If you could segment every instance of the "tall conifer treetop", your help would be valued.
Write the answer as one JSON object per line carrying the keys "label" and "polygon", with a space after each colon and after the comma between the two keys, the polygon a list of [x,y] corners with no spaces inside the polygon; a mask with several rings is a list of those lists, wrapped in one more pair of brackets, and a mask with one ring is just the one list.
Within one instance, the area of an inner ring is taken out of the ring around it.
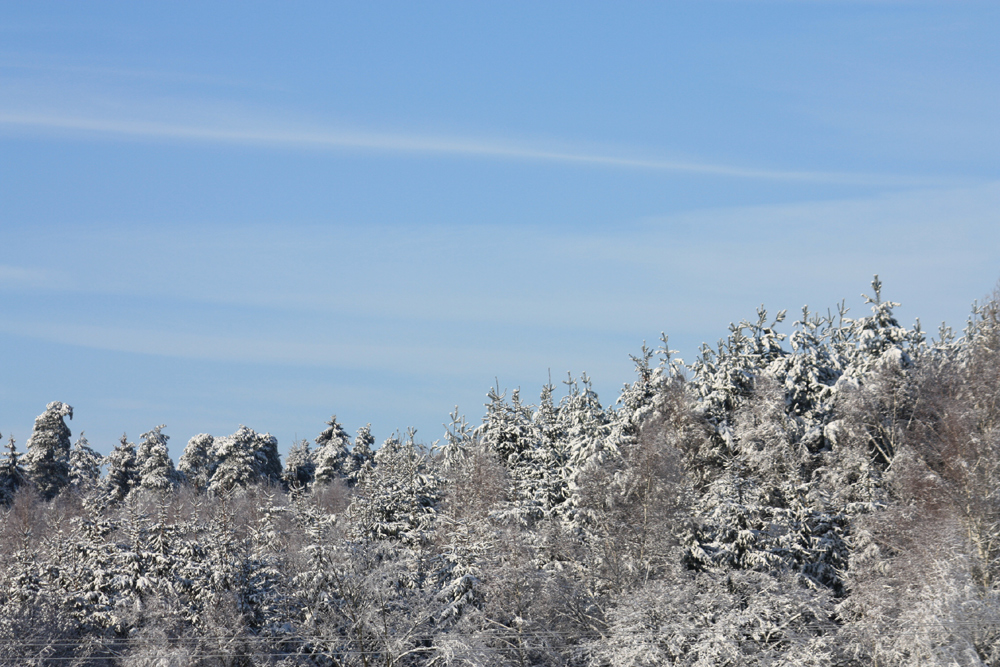
{"label": "tall conifer treetop", "polygon": [[62,402],[56,401],[48,404],[44,413],[36,418],[32,434],[27,443],[27,453],[24,460],[25,470],[30,480],[38,489],[44,498],[50,499],[69,483],[71,439],[71,433],[64,421],[64,417],[73,418],[73,408]]}

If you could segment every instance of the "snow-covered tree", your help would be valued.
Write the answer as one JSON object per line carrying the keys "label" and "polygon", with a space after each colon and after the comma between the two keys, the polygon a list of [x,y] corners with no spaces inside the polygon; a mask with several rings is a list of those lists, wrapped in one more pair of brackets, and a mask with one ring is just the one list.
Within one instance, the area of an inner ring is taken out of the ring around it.
{"label": "snow-covered tree", "polygon": [[498,390],[491,388],[488,394],[489,401],[482,425],[476,429],[475,436],[511,470],[515,469],[531,456],[531,451],[535,446],[535,433],[532,423],[532,407],[521,404],[520,391],[516,388],[511,394],[510,402],[506,401],[506,395]]}
{"label": "snow-covered tree", "polygon": [[178,462],[178,470],[183,473],[188,483],[200,490],[207,489],[215,470],[216,462],[213,455],[214,449],[214,438],[209,434],[202,433],[192,437],[188,442]]}
{"label": "snow-covered tree", "polygon": [[786,665],[819,667],[832,664],[848,664],[833,642],[837,627],[834,620],[834,606],[829,592],[793,575],[780,575],[750,572],[711,574],[678,571],[668,578],[654,582],[638,591],[622,594],[609,611],[606,635],[589,643],[590,664],[617,667],[673,665],[697,666],[718,665],[751,666]]}
{"label": "snow-covered tree", "polygon": [[542,388],[538,406],[532,417],[532,422],[537,443],[533,456],[532,478],[534,478],[532,495],[540,505],[545,516],[550,516],[562,511],[569,495],[569,473],[567,466],[569,457],[566,424],[560,419],[559,408],[555,404],[553,396],[555,388],[550,379]]}
{"label": "snow-covered tree", "polygon": [[71,406],[57,401],[48,404],[44,413],[36,418],[31,436],[27,443],[27,453],[24,459],[24,469],[29,480],[37,487],[43,498],[51,499],[63,488],[69,484],[71,433],[64,421],[64,416],[72,419],[73,411]]}
{"label": "snow-covered tree", "polygon": [[349,510],[353,529],[359,537],[366,539],[393,539],[412,546],[420,544],[429,538],[431,526],[441,498],[441,480],[429,467],[427,454],[415,440],[415,432],[410,430],[405,442],[394,436],[387,439],[375,454],[375,468],[362,482],[357,489],[357,495]]}
{"label": "snow-covered tree", "polygon": [[568,462],[571,478],[583,471],[589,465],[601,465],[609,456],[614,457],[618,453],[613,449],[614,443],[609,442],[610,428],[610,421],[588,376],[584,373],[578,382],[570,376],[565,382],[568,388],[568,392],[559,405],[559,417],[566,434]]}
{"label": "snow-covered tree", "polygon": [[178,485],[182,477],[175,468],[172,460],[169,455],[167,445],[168,436],[162,433],[163,425],[159,425],[142,435],[137,451],[136,458],[139,479],[138,487],[152,491],[165,491]]}
{"label": "snow-covered tree", "polygon": [[70,483],[74,488],[85,489],[98,483],[103,457],[91,447],[82,430],[70,454]]}
{"label": "snow-covered tree", "polygon": [[461,464],[468,453],[474,441],[474,430],[459,411],[457,404],[450,416],[450,424],[445,426],[444,444],[438,448],[438,455],[442,468],[446,471]]}
{"label": "snow-covered tree", "polygon": [[282,480],[287,487],[294,491],[305,490],[313,483],[315,472],[315,463],[313,462],[308,441],[303,439],[292,445],[286,458]]}
{"label": "snow-covered tree", "polygon": [[268,433],[259,434],[242,424],[235,434],[214,440],[213,458],[218,461],[209,485],[209,490],[216,493],[228,491],[237,488],[246,488],[259,482],[280,483],[282,468],[277,448],[277,440]]}
{"label": "snow-covered tree", "polygon": [[137,465],[135,445],[127,439],[127,435],[123,433],[119,442],[108,456],[104,460],[106,473],[99,483],[100,494],[110,502],[120,502],[125,499],[139,482],[139,470]]}
{"label": "snow-covered tree", "polygon": [[534,406],[522,403],[519,389],[512,390],[509,402],[505,393],[492,388],[488,394],[487,411],[482,424],[475,430],[473,437],[479,447],[490,453],[506,468],[511,486],[508,502],[497,511],[508,520],[524,525],[528,525],[541,519],[551,508],[551,503],[557,484],[548,483],[549,479],[561,477],[563,471],[559,467],[545,468],[547,463],[555,464],[559,458],[553,450],[542,450],[539,432],[534,423]]}
{"label": "snow-covered tree", "polygon": [[10,436],[7,443],[5,456],[0,464],[0,504],[9,505],[13,500],[15,493],[25,483],[26,475],[21,462],[21,456],[17,450],[14,437]]}
{"label": "snow-covered tree", "polygon": [[[620,449],[621,443],[636,439],[644,421],[654,413],[658,401],[671,384],[679,382],[682,376],[682,362],[674,356],[677,352],[669,349],[667,335],[661,334],[661,348],[655,351],[643,344],[640,355],[631,357],[634,364],[637,377],[633,383],[624,387],[616,403],[616,409],[612,420],[611,439]],[[650,362],[658,354],[660,358],[658,365],[654,367]]]}
{"label": "snow-covered tree", "polygon": [[327,427],[315,440],[316,447],[313,451],[313,459],[315,463],[315,482],[320,485],[328,483],[336,479],[346,478],[353,471],[354,463],[350,450],[351,445],[349,436],[339,423],[335,415],[327,422]]}
{"label": "snow-covered tree", "polygon": [[371,433],[371,423],[359,428],[356,434],[351,453],[353,461],[352,466],[347,476],[349,486],[355,486],[363,480],[374,468],[374,452],[372,447],[376,441]]}

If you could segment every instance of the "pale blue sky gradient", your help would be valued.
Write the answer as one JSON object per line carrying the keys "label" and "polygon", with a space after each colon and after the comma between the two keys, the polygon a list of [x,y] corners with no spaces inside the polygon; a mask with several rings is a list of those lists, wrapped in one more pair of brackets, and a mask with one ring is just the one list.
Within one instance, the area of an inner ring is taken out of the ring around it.
{"label": "pale blue sky gradient", "polygon": [[971,302],[989,292],[1000,275],[1000,5],[983,2],[747,2],[668,3],[168,3],[7,3],[0,10],[0,431],[23,444],[45,403],[59,399],[75,407],[74,435],[83,429],[97,449],[107,452],[123,430],[132,438],[164,422],[174,458],[195,433],[229,434],[241,423],[276,435],[284,451],[295,437],[313,439],[333,412],[351,432],[369,421],[378,440],[410,425],[429,444],[455,404],[475,423],[494,381],[534,399],[546,378],[588,372],[606,405],[633,376],[629,355],[664,330],[686,361],[763,302],[770,310],[832,307],[843,298],[858,313],[872,274],[879,273],[904,322],[963,327]]}

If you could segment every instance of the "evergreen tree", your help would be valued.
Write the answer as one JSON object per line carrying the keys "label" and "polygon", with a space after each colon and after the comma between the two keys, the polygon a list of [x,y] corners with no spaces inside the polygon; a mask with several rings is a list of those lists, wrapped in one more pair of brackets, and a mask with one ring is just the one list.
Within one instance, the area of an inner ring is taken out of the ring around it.
{"label": "evergreen tree", "polygon": [[512,470],[531,458],[531,451],[536,444],[535,431],[532,424],[532,411],[530,406],[526,406],[521,403],[518,388],[512,392],[510,402],[506,401],[506,394],[491,388],[488,394],[487,412],[483,419],[483,424],[476,430],[475,434],[487,449],[494,452],[502,463]]}
{"label": "evergreen tree", "polygon": [[537,444],[533,458],[535,463],[533,476],[537,479],[533,494],[546,516],[565,510],[565,503],[568,497],[568,444],[565,424],[560,420],[558,408],[555,404],[553,396],[555,388],[550,379],[542,388],[538,408],[532,418]]}
{"label": "evergreen tree", "polygon": [[872,315],[854,320],[845,318],[844,323],[848,329],[838,342],[847,359],[846,373],[856,378],[860,378],[887,364],[897,367],[909,368],[919,355],[925,344],[925,337],[918,324],[912,329],[902,328],[892,312],[900,303],[881,300],[882,283],[876,274],[871,284],[874,296],[862,295],[871,307]]}
{"label": "evergreen tree", "polygon": [[315,440],[316,447],[313,451],[313,459],[315,463],[315,482],[320,485],[328,483],[336,479],[346,478],[353,471],[354,463],[350,449],[350,438],[339,423],[335,415],[327,423],[327,427]]}
{"label": "evergreen tree", "polygon": [[881,283],[876,274],[872,284],[875,297],[864,296],[872,311],[870,316],[853,320],[845,319],[846,335],[840,336],[836,342],[847,360],[844,373],[834,387],[837,403],[843,418],[840,427],[847,426],[854,436],[864,440],[873,459],[881,470],[889,468],[901,442],[899,425],[908,422],[918,404],[916,362],[927,346],[918,322],[911,331],[901,327],[892,312],[899,304],[881,299]]}
{"label": "evergreen tree", "polygon": [[158,425],[152,430],[143,434],[136,455],[136,461],[139,479],[138,486],[151,491],[165,491],[179,484],[181,480],[181,476],[175,468],[173,462],[169,456],[167,445],[168,436],[162,433],[163,425]]}
{"label": "evergreen tree", "polygon": [[432,524],[441,496],[441,479],[435,475],[428,464],[427,453],[415,442],[415,432],[411,429],[405,442],[396,437],[388,438],[375,454],[375,467],[358,488],[358,494],[349,509],[357,535],[365,539],[394,539],[411,546],[422,544],[429,538]]}
{"label": "evergreen tree", "polygon": [[306,489],[313,484],[315,473],[315,465],[312,459],[308,440],[302,439],[290,448],[285,464],[282,480],[287,487],[294,491]]}
{"label": "evergreen tree", "polygon": [[137,465],[135,445],[127,439],[127,435],[123,433],[118,444],[104,460],[107,471],[105,477],[100,481],[99,488],[102,496],[110,502],[117,503],[125,499],[139,482],[139,470]]}
{"label": "evergreen tree", "polygon": [[58,401],[47,404],[45,413],[36,418],[31,436],[27,443],[27,453],[24,459],[24,466],[27,477],[38,489],[43,498],[51,499],[63,488],[69,484],[71,434],[63,419],[67,416],[72,419],[73,410],[71,406]]}
{"label": "evergreen tree", "polygon": [[352,467],[348,475],[348,482],[350,486],[354,486],[361,482],[374,468],[374,451],[372,450],[375,440],[371,433],[371,423],[359,428],[357,432],[351,452],[353,462]]}
{"label": "evergreen tree", "polygon": [[103,458],[100,454],[91,448],[83,432],[81,432],[70,454],[70,484],[75,488],[84,489],[97,484],[100,477],[100,470]]}
{"label": "evergreen tree", "polygon": [[209,485],[209,490],[217,493],[239,488],[246,488],[257,483],[281,483],[282,468],[277,448],[277,440],[268,433],[260,434],[245,426],[241,425],[237,432],[230,436],[216,439],[213,455],[218,462]]}
{"label": "evergreen tree", "polygon": [[26,480],[25,472],[20,461],[20,455],[17,451],[14,437],[10,435],[6,449],[6,453],[0,467],[0,504],[9,505],[18,489]]}
{"label": "evergreen tree", "polygon": [[474,436],[480,446],[493,455],[506,469],[511,487],[509,501],[498,510],[499,515],[512,522],[526,526],[533,524],[546,514],[546,503],[549,493],[545,481],[550,471],[545,469],[544,455],[550,452],[540,452],[539,433],[533,421],[534,413],[533,406],[522,404],[519,390],[512,390],[509,403],[499,389],[491,389],[488,395],[487,412],[480,427],[476,429]]}
{"label": "evergreen tree", "polygon": [[469,453],[474,440],[474,429],[470,427],[464,415],[460,415],[458,405],[450,415],[451,419],[450,425],[445,425],[445,444],[439,448],[439,456],[442,467],[446,471],[459,466]]}
{"label": "evergreen tree", "polygon": [[188,483],[193,485],[200,490],[207,490],[217,463],[213,455],[215,448],[213,435],[203,433],[192,437],[187,444],[178,462],[178,470],[183,473]]}
{"label": "evergreen tree", "polygon": [[608,449],[614,445],[609,441],[610,429],[610,419],[602,406],[589,378],[583,373],[579,383],[570,376],[566,382],[569,391],[560,403],[559,412],[559,421],[566,434],[568,462],[571,478],[582,472],[587,466],[600,465],[609,455],[613,456],[615,452]]}

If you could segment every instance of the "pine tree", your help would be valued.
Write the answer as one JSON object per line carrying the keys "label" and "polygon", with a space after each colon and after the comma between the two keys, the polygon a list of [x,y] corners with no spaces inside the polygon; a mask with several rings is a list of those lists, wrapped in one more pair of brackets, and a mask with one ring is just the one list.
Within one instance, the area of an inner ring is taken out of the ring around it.
{"label": "pine tree", "polygon": [[350,486],[355,486],[374,470],[374,453],[372,449],[375,440],[371,433],[371,423],[359,428],[357,432],[351,452],[353,464],[347,478]]}
{"label": "pine tree", "polygon": [[291,447],[287,455],[282,479],[285,485],[293,491],[299,491],[307,489],[313,482],[315,474],[315,465],[312,459],[308,440],[302,439]]}
{"label": "pine tree", "polygon": [[460,465],[469,453],[474,440],[474,430],[467,422],[464,415],[460,415],[457,404],[450,416],[451,420],[450,425],[445,425],[445,444],[439,448],[439,456],[442,468],[447,471]]}
{"label": "pine tree", "polygon": [[916,364],[926,347],[925,338],[918,321],[912,330],[901,327],[892,312],[900,304],[881,299],[881,282],[876,275],[872,283],[874,297],[863,295],[873,311],[870,316],[853,320],[845,318],[842,330],[835,342],[846,360],[844,373],[833,388],[843,418],[838,426],[849,430],[866,442],[873,460],[883,470],[889,468],[901,442],[899,425],[908,421],[918,404]]}
{"label": "pine tree", "polygon": [[315,482],[319,485],[325,484],[337,479],[346,478],[352,471],[354,464],[350,449],[350,438],[339,423],[335,414],[327,423],[327,427],[315,440],[316,447],[313,451],[313,459],[315,463]]}
{"label": "pine tree", "polygon": [[218,462],[209,485],[209,490],[216,493],[239,488],[245,488],[260,482],[276,484],[281,482],[282,468],[277,448],[277,440],[268,433],[260,434],[245,426],[241,425],[237,432],[230,436],[215,439],[213,456]]}
{"label": "pine tree", "polygon": [[50,499],[69,484],[71,434],[63,419],[67,416],[72,419],[73,410],[71,406],[58,401],[47,404],[45,413],[36,418],[32,434],[27,443],[27,454],[24,459],[24,466],[28,478],[38,489],[43,498]]}
{"label": "pine tree", "polygon": [[187,481],[199,490],[207,489],[217,464],[213,454],[215,448],[213,435],[203,433],[192,437],[187,444],[178,462],[178,470],[184,474]]}
{"label": "pine tree", "polygon": [[169,456],[167,445],[168,436],[161,432],[165,425],[160,425],[142,435],[136,456],[139,477],[138,486],[151,491],[165,491],[178,485],[181,480],[181,476],[175,468],[173,462]]}
{"label": "pine tree", "polygon": [[540,435],[533,422],[534,414],[533,406],[522,404],[519,390],[512,390],[509,403],[499,389],[491,389],[488,394],[487,413],[483,419],[483,424],[475,430],[474,437],[483,448],[494,456],[507,469],[511,486],[509,501],[497,512],[506,519],[524,526],[533,524],[545,515],[548,492],[546,481],[547,473],[542,457],[546,452],[540,452]]}
{"label": "pine tree", "polygon": [[14,437],[10,436],[7,444],[5,457],[0,465],[0,504],[8,505],[12,502],[17,490],[26,482],[26,475],[20,461],[21,457],[17,451]]}
{"label": "pine tree", "polygon": [[862,295],[871,307],[872,315],[854,320],[844,318],[844,323],[847,327],[846,336],[840,339],[841,347],[848,359],[846,374],[858,378],[867,375],[877,367],[891,366],[902,368],[909,368],[919,355],[925,345],[925,337],[918,324],[912,329],[902,328],[892,311],[901,304],[897,302],[883,301],[881,295],[882,283],[876,274],[871,284],[874,296]]}
{"label": "pine tree", "polygon": [[520,393],[518,389],[512,390],[510,402],[506,401],[506,392],[502,393],[497,389],[491,388],[488,394],[487,412],[483,419],[483,424],[476,429],[475,436],[511,470],[516,468],[531,457],[531,451],[536,444],[535,433],[532,423],[532,411],[530,406],[523,405],[520,400]]}
{"label": "pine tree", "polygon": [[110,502],[117,503],[125,499],[139,482],[139,471],[137,466],[135,445],[128,440],[127,435],[123,433],[118,444],[104,460],[107,471],[105,477],[100,481],[99,488],[102,496]]}
{"label": "pine tree", "polygon": [[375,454],[375,469],[358,488],[358,494],[349,509],[353,522],[353,529],[359,537],[372,540],[391,539],[401,541],[412,547],[427,541],[441,495],[441,481],[428,466],[427,453],[415,442],[415,432],[411,429],[405,442],[394,436],[387,439]]}
{"label": "pine tree", "polygon": [[100,476],[100,470],[103,458],[100,454],[91,448],[83,432],[81,432],[70,454],[70,484],[76,489],[85,489],[98,483]]}
{"label": "pine tree", "polygon": [[575,476],[591,465],[599,465],[609,455],[615,455],[613,451],[608,452],[608,447],[614,445],[607,440],[610,433],[610,421],[606,412],[603,408],[589,378],[584,373],[578,383],[571,377],[565,382],[569,389],[568,393],[560,403],[559,412],[559,420],[566,434],[568,450],[568,462],[571,477]]}
{"label": "pine tree", "polygon": [[558,408],[555,404],[553,396],[555,388],[550,379],[543,387],[540,396],[538,408],[532,418],[537,446],[534,455],[534,473],[533,477],[537,478],[533,495],[547,516],[563,512],[568,495],[568,443],[565,424],[560,421]]}

